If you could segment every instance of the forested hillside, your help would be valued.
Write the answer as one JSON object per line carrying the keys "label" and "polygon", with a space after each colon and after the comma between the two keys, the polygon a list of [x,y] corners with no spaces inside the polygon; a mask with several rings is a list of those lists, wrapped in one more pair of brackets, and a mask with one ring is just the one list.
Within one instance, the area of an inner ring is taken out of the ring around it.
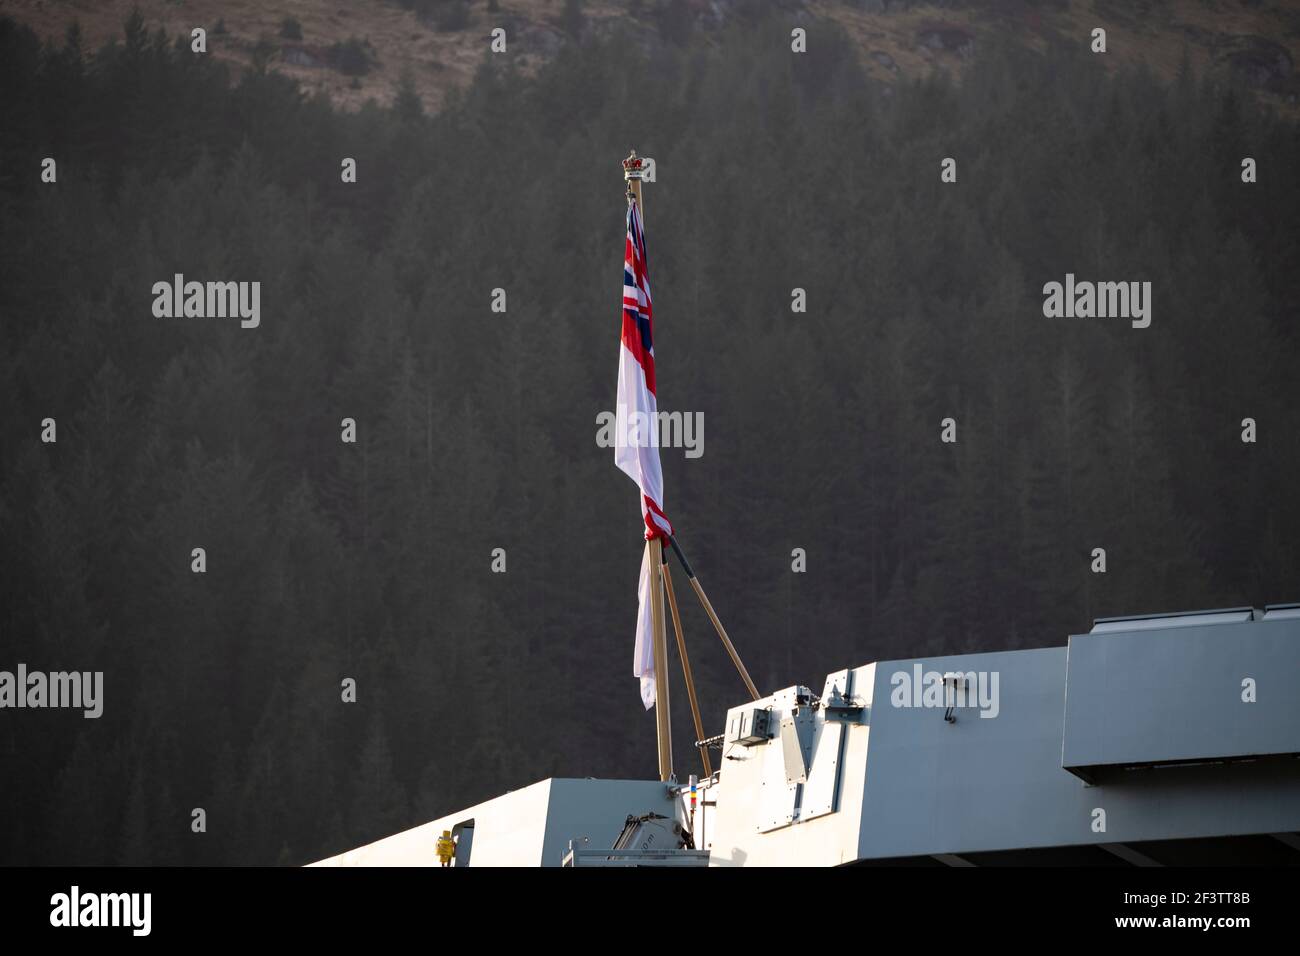
{"label": "forested hillside", "polygon": [[[0,715],[0,863],[303,863],[549,775],[652,776],[654,727],[630,674],[641,532],[636,490],[596,441],[596,416],[614,402],[625,203],[618,162],[631,146],[658,161],[645,201],[661,408],[704,413],[704,455],[664,450],[667,512],[718,610],[764,692],[877,659],[1061,644],[1097,616],[1300,599],[1300,416],[1296,375],[1300,134],[1245,91],[1186,66],[1170,84],[1139,68],[1107,73],[1083,43],[982,45],[958,84],[942,76],[887,86],[870,76],[839,26],[811,20],[806,56],[761,17],[709,38],[646,46],[612,34],[568,47],[531,77],[487,54],[471,85],[434,114],[408,86],[391,107],[344,113],[264,68],[240,75],[131,19],[113,47],[44,46],[28,28],[0,19],[0,664],[105,672],[104,716],[13,710]],[[261,281],[261,322],[154,317],[152,286],[178,273],[197,280]],[[1152,320],[1044,318],[1042,287],[1065,278],[1151,282]],[[682,606],[710,734],[745,691],[694,602]],[[693,731],[680,689],[674,727],[680,773],[693,767]],[[940,420],[955,418],[958,442],[940,442]],[[191,833],[192,808],[207,810],[207,834]],[[41,182],[42,158],[57,158],[57,183]],[[957,183],[939,181],[944,157],[957,159]],[[40,441],[42,419],[57,420],[57,444]],[[206,549],[207,573],[191,573],[192,548]],[[1242,183],[1242,158],[1257,161],[1258,183]],[[357,183],[340,181],[343,158],[356,158]],[[492,549],[506,549],[508,572],[491,572]],[[791,573],[793,548],[806,549],[807,573]],[[1107,549],[1106,574],[1089,570],[1096,547]],[[340,681],[351,677],[358,702],[340,702]],[[339,440],[346,417],[357,421],[357,443]],[[807,312],[791,312],[793,288],[806,290]],[[1241,442],[1245,417],[1258,422],[1258,441]],[[507,291],[507,312],[490,310],[494,288]]]}
{"label": "forested hillside", "polygon": [[1256,97],[1296,118],[1300,115],[1300,6],[1286,0],[766,0],[282,0],[3,0],[0,9],[44,38],[60,43],[73,21],[90,50],[119,37],[124,17],[138,10],[146,29],[191,39],[193,30],[203,29],[206,53],[240,77],[247,70],[271,69],[292,79],[304,92],[328,98],[337,108],[354,109],[371,100],[390,106],[405,82],[417,91],[428,107],[439,107],[450,93],[467,88],[494,31],[501,30],[515,68],[528,75],[578,45],[618,37],[639,47],[695,43],[707,48],[725,44],[734,27],[760,25],[773,41],[816,18],[843,29],[862,68],[884,84],[907,83],[942,73],[957,79],[990,47],[1009,42],[1042,52],[1052,44],[1078,42],[1099,27],[1111,36],[1107,51],[1095,64],[1108,73],[1141,64],[1167,80],[1185,57],[1202,75],[1236,79]]}

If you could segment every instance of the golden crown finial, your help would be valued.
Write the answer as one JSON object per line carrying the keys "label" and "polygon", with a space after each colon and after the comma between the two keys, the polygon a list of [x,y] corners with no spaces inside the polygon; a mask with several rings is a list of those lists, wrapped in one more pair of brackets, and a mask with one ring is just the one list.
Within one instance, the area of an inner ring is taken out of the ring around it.
{"label": "golden crown finial", "polygon": [[643,160],[639,157],[633,149],[622,163],[625,180],[641,179],[643,172]]}

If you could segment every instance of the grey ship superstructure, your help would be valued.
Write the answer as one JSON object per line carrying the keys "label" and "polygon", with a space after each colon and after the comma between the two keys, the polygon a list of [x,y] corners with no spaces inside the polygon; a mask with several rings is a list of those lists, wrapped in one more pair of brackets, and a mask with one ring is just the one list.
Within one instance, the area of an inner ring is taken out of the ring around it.
{"label": "grey ship superstructure", "polygon": [[829,674],[820,688],[793,686],[728,710],[718,771],[698,783],[552,778],[322,861],[316,865],[439,865],[434,843],[447,830],[457,842],[453,866],[561,866],[618,865],[767,866],[909,863],[976,865],[1005,863],[1138,865],[1300,862],[1300,604],[1099,620],[1088,633],[1069,637],[1067,646],[873,663]]}

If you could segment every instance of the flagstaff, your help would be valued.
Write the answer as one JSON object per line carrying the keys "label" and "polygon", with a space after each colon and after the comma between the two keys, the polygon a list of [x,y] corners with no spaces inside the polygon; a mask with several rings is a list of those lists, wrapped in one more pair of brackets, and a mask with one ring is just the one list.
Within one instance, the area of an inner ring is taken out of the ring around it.
{"label": "flagstaff", "polygon": [[[673,778],[670,705],[665,624],[664,620],[661,529],[652,517],[654,510],[661,511],[662,483],[657,448],[637,448],[635,477],[642,489],[648,529],[642,572],[648,579],[648,594],[643,594],[640,600],[649,602],[650,629],[659,778],[666,782]],[[649,289],[644,252],[644,206],[642,194],[643,161],[632,149],[623,164],[628,206],[629,236],[625,273],[624,314],[626,323],[629,305],[633,308],[638,349],[637,356],[641,371],[633,407],[640,409],[648,400],[653,408],[654,396],[653,348]],[[620,365],[620,391],[627,381],[623,354]],[[629,273],[633,283],[634,295],[629,299],[628,286]],[[638,648],[638,657],[644,659],[644,646]],[[640,237],[635,225],[639,216],[641,224]],[[643,644],[644,635],[642,626],[638,644]],[[651,507],[652,496],[658,501]]]}
{"label": "flagstaff", "polygon": [[[674,537],[674,530],[663,509],[663,482],[657,442],[639,431],[631,438],[626,428],[619,427],[615,453],[616,465],[636,481],[641,492],[646,541],[638,590],[639,610],[633,674],[641,679],[643,703],[656,711],[657,754],[661,781],[674,780],[664,599],[668,600],[697,740],[697,746],[706,777],[712,777],[712,763],[708,753],[700,708],[678,608],[667,566],[665,539],[671,544],[693,589],[753,699],[759,699],[759,693],[737,651]],[[642,421],[657,421],[657,408],[653,316],[644,230],[644,204],[642,186],[648,163],[633,151],[622,161],[628,210],[625,249],[623,308],[618,389],[619,416],[628,408]]]}

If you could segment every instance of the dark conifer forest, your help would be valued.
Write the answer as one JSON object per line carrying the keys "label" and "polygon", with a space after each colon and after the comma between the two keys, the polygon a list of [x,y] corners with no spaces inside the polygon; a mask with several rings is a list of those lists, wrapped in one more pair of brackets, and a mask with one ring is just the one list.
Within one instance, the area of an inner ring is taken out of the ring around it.
{"label": "dark conifer forest", "polygon": [[[642,529],[636,489],[596,440],[598,415],[614,404],[625,209],[620,161],[632,146],[658,163],[645,197],[660,409],[704,413],[704,455],[664,449],[666,512],[763,693],[871,661],[1063,644],[1099,616],[1300,601],[1300,333],[1300,130],[1221,76],[1100,71],[1085,45],[983,48],[964,75],[882,85],[863,73],[856,50],[831,24],[809,23],[810,57],[791,56],[788,26],[755,14],[710,37],[591,36],[528,76],[487,51],[478,78],[435,113],[409,88],[392,105],[342,113],[268,68],[237,75],[133,18],[113,45],[49,44],[9,19],[0,28],[0,666],[104,672],[104,716],[50,710],[0,712],[0,864],[298,864],[315,860],[548,776],[654,777],[656,732],[631,673]],[[198,280],[261,281],[261,322],[154,316],[152,286],[179,273]],[[1066,278],[1151,282],[1152,322],[1044,316],[1043,286]],[[679,572],[677,589],[709,734],[747,694]],[[673,649],[678,773],[695,769],[694,735]],[[58,158],[57,183],[41,182],[42,158]],[[957,158],[957,183],[940,182],[943,158]],[[207,833],[190,832],[194,807],[206,809]],[[1242,158],[1257,161],[1258,182],[1242,183]],[[357,182],[340,181],[343,158],[356,159]],[[340,441],[342,419],[356,420],[356,443]],[[494,548],[506,549],[507,573],[490,570]],[[43,419],[57,421],[57,443],[41,441]],[[943,419],[956,420],[957,442],[940,441]],[[193,548],[206,550],[206,573],[191,571]],[[343,679],[356,680],[356,703],[341,702]]]}

